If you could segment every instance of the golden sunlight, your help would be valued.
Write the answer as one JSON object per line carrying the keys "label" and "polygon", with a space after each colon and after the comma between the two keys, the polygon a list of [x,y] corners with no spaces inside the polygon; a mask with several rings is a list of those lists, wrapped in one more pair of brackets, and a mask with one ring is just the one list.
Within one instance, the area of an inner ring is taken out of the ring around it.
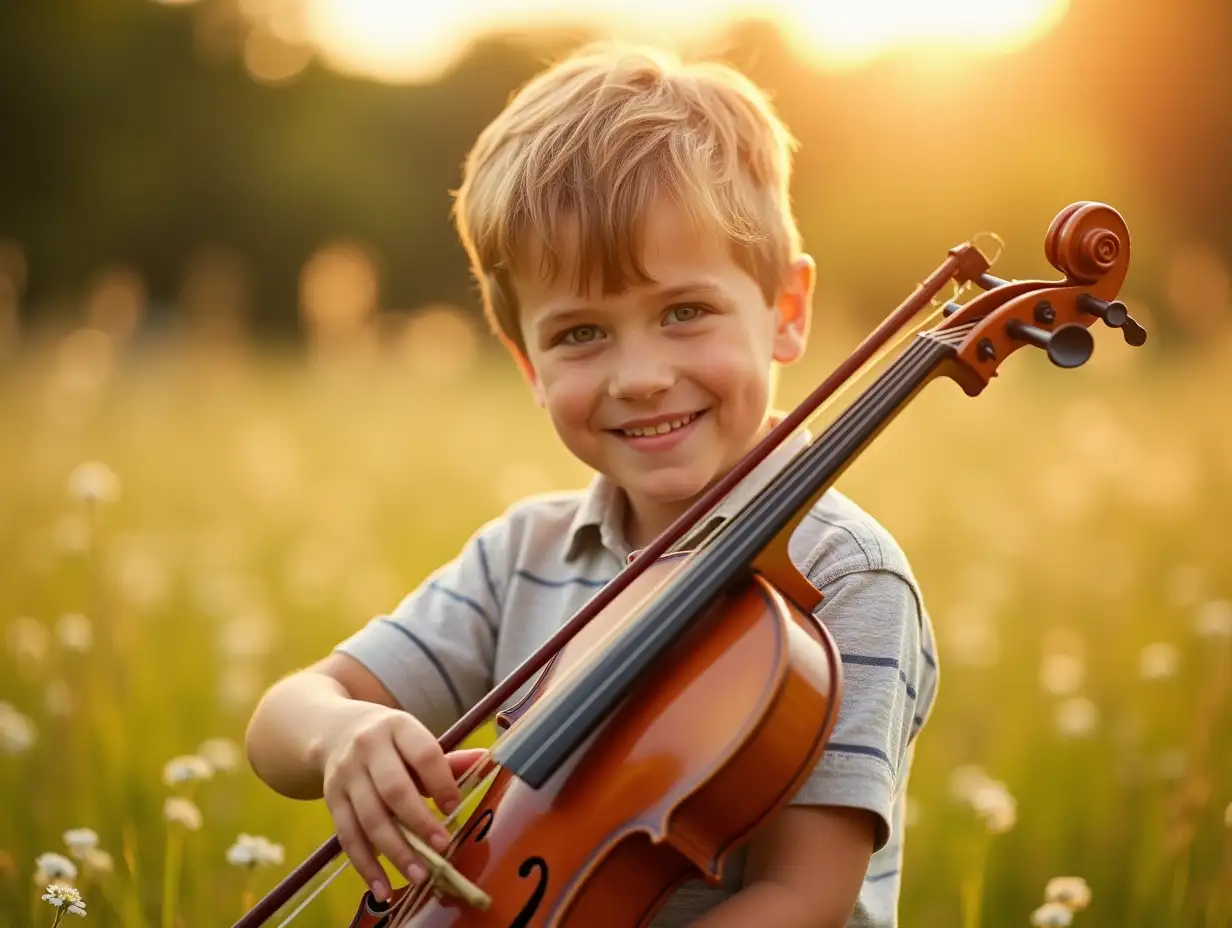
{"label": "golden sunlight", "polygon": [[327,65],[344,72],[391,82],[428,81],[438,76],[480,35],[499,30],[533,30],[539,28],[588,28],[618,39],[665,42],[686,50],[705,45],[740,18],[777,21],[803,58],[821,67],[851,67],[895,51],[931,49],[956,53],[975,45],[982,51],[1002,52],[1025,45],[1057,23],[1068,9],[1069,0],[865,0],[563,0],[425,0],[303,0],[310,37]]}
{"label": "golden sunlight", "polygon": [[984,52],[1006,52],[1030,43],[1060,21],[1069,6],[1068,0],[930,0],[865,0],[855,3],[844,0],[789,0],[791,29],[787,30],[799,52],[808,60],[823,66],[847,66],[863,63],[889,51],[918,49],[954,53],[974,46]]}

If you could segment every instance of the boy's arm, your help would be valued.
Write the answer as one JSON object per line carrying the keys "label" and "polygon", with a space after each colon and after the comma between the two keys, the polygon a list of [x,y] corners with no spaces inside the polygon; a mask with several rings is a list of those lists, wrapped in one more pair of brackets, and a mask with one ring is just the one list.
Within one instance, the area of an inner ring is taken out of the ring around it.
{"label": "boy's arm", "polygon": [[841,928],[848,924],[873,852],[876,823],[874,814],[864,809],[833,806],[789,806],[750,842],[744,889],[694,923],[695,928],[745,928],[751,924],[766,928]]}
{"label": "boy's arm", "polygon": [[348,723],[380,707],[397,708],[397,703],[383,684],[362,665],[345,654],[335,652],[316,664],[285,677],[270,687],[258,703],[246,731],[245,747],[254,772],[275,791],[290,798],[308,800],[322,798],[323,763],[327,743]]}
{"label": "boy's arm", "polygon": [[753,924],[766,928],[843,928],[853,915],[873,854],[890,843],[893,806],[907,772],[909,745],[928,711],[922,700],[931,698],[932,683],[924,679],[925,664],[921,612],[912,586],[894,571],[871,569],[855,560],[833,565],[814,580],[826,596],[818,612],[837,645],[844,666],[844,693],[835,727],[820,763],[783,813],[765,825],[750,841],[742,890],[695,922],[696,928],[719,928]]}

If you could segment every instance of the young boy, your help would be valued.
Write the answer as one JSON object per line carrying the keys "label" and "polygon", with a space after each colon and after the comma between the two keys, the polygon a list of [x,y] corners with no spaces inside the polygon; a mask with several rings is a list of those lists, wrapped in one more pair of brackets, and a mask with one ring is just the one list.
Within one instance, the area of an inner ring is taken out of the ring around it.
{"label": "young boy", "polygon": [[[789,204],[790,137],[760,92],[742,76],[717,64],[685,65],[655,51],[586,50],[547,70],[527,85],[481,135],[469,156],[455,209],[459,230],[481,288],[486,313],[569,451],[598,473],[588,490],[530,497],[480,529],[458,554],[387,615],[375,618],[319,663],[279,681],[265,694],[250,723],[246,747],[256,773],[285,796],[326,799],[345,852],[379,899],[389,893],[377,852],[415,881],[425,874],[392,819],[442,846],[447,836],[429,812],[408,769],[446,812],[459,797],[453,779],[471,764],[476,752],[441,753],[435,739],[533,651],[772,428],[775,367],[796,361],[805,350],[816,266],[802,251]],[[799,569],[826,595],[818,611],[842,652],[845,692],[825,757],[782,814],[749,841],[716,889],[699,880],[682,886],[657,914],[654,926],[893,926],[897,919],[905,791],[915,739],[933,703],[937,678],[932,629],[906,558],[887,531],[843,495],[829,490],[801,524],[790,546]],[[765,460],[702,526],[707,530],[733,514],[808,440],[802,435]]]}

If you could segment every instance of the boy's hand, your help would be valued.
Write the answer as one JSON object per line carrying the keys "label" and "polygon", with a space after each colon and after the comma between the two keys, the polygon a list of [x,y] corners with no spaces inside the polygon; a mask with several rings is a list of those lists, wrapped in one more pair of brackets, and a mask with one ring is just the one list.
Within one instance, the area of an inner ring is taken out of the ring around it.
{"label": "boy's hand", "polygon": [[486,752],[479,749],[444,754],[430,731],[407,712],[366,702],[357,714],[333,731],[323,747],[323,795],[336,827],[341,846],[379,901],[389,898],[389,885],[374,852],[382,854],[413,883],[426,879],[427,872],[397,826],[396,820],[440,851],[449,845],[449,833],[427,807],[416,780],[423,785],[424,792],[448,815],[461,799],[456,780]]}

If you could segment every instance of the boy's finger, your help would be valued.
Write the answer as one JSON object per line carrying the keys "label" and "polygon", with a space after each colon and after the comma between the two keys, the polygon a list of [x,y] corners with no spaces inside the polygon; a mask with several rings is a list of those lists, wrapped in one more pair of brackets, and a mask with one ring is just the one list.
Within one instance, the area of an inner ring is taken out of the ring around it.
{"label": "boy's finger", "polygon": [[373,758],[368,769],[369,776],[382,802],[404,826],[432,843],[438,850],[448,845],[449,833],[435,818],[417,789],[401,757],[392,747]]}
{"label": "boy's finger", "polygon": [[425,872],[379,796],[371,780],[365,777],[350,783],[348,794],[358,823],[368,841],[374,846],[375,850],[387,858],[398,871],[413,881],[423,877],[415,876]]}
{"label": "boy's finger", "polygon": [[378,901],[385,901],[389,898],[390,886],[383,870],[376,858],[349,804],[344,801],[329,809],[331,813],[343,852],[347,855],[355,869]]}
{"label": "boy's finger", "polygon": [[460,800],[460,793],[450,766],[439,746],[426,729],[417,729],[411,726],[399,726],[394,733],[394,742],[403,759],[412,768],[422,784],[425,795],[430,796],[445,813],[450,813]]}
{"label": "boy's finger", "polygon": [[473,766],[490,753],[488,749],[479,748],[454,751],[444,755],[456,779],[467,773]]}

